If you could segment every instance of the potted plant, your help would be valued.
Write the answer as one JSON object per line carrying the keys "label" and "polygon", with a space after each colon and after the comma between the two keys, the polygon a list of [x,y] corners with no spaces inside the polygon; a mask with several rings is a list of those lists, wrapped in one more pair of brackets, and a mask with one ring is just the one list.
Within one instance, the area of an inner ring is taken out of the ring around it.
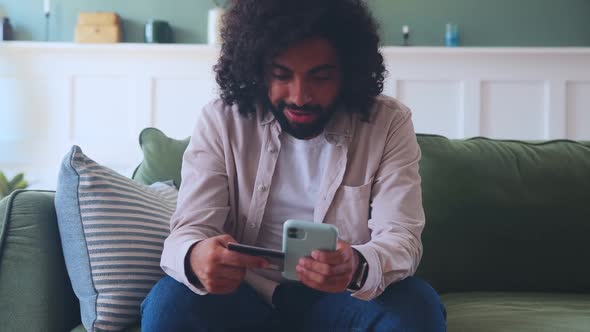
{"label": "potted plant", "polygon": [[208,15],[208,45],[221,45],[221,35],[220,35],[222,23],[222,18],[228,3],[228,1],[220,0],[213,0],[215,7],[209,10]]}
{"label": "potted plant", "polygon": [[24,174],[20,173],[15,176],[10,180],[6,177],[4,173],[0,171],[0,199],[1,199],[7,196],[11,193],[17,190],[21,189],[25,189],[28,187],[28,183],[24,178]]}

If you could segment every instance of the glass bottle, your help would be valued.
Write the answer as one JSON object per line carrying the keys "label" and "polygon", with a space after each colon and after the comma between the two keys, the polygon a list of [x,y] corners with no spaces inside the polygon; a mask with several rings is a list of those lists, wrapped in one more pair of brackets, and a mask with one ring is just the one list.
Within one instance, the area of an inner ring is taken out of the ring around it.
{"label": "glass bottle", "polygon": [[449,23],[446,26],[445,41],[445,45],[449,47],[457,47],[459,44],[459,28],[457,24]]}
{"label": "glass bottle", "polygon": [[8,41],[13,39],[13,30],[8,17],[0,17],[0,26],[1,24],[0,31],[0,40]]}

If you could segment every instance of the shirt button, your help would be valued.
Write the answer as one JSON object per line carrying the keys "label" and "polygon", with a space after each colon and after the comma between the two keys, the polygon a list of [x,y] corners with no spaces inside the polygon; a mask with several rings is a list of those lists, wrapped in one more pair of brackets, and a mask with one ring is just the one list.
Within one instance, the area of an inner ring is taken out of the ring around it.
{"label": "shirt button", "polygon": [[259,191],[263,192],[267,190],[267,187],[264,185],[259,185],[258,188]]}
{"label": "shirt button", "polygon": [[275,153],[277,151],[275,147],[271,145],[271,146],[268,147],[268,151],[271,153]]}
{"label": "shirt button", "polygon": [[256,224],[254,223],[250,223],[250,225],[248,225],[252,228],[255,228],[256,226]]}

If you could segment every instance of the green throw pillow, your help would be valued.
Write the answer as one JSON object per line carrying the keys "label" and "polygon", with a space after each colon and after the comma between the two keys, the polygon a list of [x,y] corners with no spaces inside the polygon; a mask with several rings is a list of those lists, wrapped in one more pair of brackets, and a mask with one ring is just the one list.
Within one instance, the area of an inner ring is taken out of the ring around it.
{"label": "green throw pillow", "polygon": [[143,153],[143,160],[134,172],[133,179],[138,182],[146,185],[150,185],[159,181],[172,179],[177,189],[181,184],[181,168],[183,155],[189,143],[190,137],[182,140],[173,139],[167,136],[161,131],[155,128],[146,128],[140,134],[139,142]]}

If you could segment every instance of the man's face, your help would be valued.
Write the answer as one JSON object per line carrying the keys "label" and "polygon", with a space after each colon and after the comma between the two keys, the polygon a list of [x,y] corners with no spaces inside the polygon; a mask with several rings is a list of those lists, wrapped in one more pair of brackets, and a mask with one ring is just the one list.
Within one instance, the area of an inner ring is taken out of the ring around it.
{"label": "man's face", "polygon": [[333,107],[339,95],[341,84],[341,69],[336,51],[326,39],[320,38],[312,38],[294,45],[275,57],[267,71],[267,79],[269,87],[269,99],[272,105],[272,111],[284,130],[296,138],[303,139],[313,138],[322,132],[333,112]]}

